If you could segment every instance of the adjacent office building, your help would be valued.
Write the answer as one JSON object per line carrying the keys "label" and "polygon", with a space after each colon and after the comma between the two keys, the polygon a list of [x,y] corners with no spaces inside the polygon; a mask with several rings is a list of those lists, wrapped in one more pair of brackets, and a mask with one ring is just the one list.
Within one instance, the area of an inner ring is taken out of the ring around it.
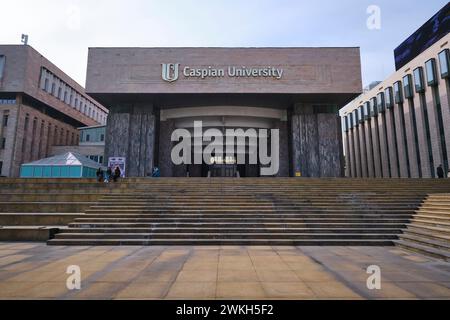
{"label": "adjacent office building", "polygon": [[436,178],[436,168],[442,164],[445,174],[449,168],[450,144],[450,117],[449,30],[450,21],[449,16],[450,5],[446,6],[396,49],[395,54],[397,71],[387,79],[357,98],[340,111],[343,118],[346,176],[351,177],[404,178]]}
{"label": "adjacent office building", "polygon": [[27,45],[0,45],[0,176],[18,177],[21,164],[48,157],[53,146],[69,146],[78,144],[79,136],[78,127],[105,124],[108,112],[106,108],[85,93],[83,88],[48,60],[31,47]]}

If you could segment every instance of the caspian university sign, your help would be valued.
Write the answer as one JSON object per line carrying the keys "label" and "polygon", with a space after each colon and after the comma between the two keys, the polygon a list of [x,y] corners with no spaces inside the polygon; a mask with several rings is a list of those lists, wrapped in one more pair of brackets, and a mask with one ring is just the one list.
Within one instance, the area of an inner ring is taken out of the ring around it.
{"label": "caspian university sign", "polygon": [[185,78],[198,78],[202,79],[211,78],[220,78],[226,76],[232,78],[272,78],[278,80],[283,77],[284,69],[272,67],[271,66],[263,67],[229,66],[226,68],[215,68],[211,66],[200,68],[195,68],[188,66],[184,66],[181,71],[180,63],[162,63],[162,79],[169,82],[173,82],[179,79],[180,71]]}

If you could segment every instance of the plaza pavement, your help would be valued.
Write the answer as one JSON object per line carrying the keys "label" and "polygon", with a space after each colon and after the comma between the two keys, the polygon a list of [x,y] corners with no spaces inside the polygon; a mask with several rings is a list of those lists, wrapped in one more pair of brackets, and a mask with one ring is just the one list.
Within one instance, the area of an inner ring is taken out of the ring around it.
{"label": "plaza pavement", "polygon": [[[43,243],[4,243],[0,244],[0,299],[238,299],[429,299],[450,299],[450,263],[406,252],[393,247],[293,247],[211,246],[145,247],[141,246],[125,247],[85,247],[47,246]],[[66,281],[69,276],[66,272],[69,265],[80,265],[82,275],[81,290],[67,290]],[[381,290],[369,290],[366,286],[367,275],[366,268],[370,265],[378,265],[381,269]]]}

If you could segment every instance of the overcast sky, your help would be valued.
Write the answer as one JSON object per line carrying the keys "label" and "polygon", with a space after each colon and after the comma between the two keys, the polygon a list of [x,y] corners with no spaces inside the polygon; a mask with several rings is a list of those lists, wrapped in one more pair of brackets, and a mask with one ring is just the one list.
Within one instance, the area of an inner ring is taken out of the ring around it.
{"label": "overcast sky", "polygon": [[[113,46],[117,47],[136,46],[142,47],[165,46],[312,46],[342,46],[361,47],[363,81],[364,85],[376,80],[383,80],[394,71],[393,49],[448,2],[441,0],[280,0],[74,0],[1,0],[0,44],[18,44],[22,33],[29,34],[29,44],[84,86],[85,82],[88,47]],[[367,26],[367,9],[371,4],[381,8],[381,29],[371,30]]]}

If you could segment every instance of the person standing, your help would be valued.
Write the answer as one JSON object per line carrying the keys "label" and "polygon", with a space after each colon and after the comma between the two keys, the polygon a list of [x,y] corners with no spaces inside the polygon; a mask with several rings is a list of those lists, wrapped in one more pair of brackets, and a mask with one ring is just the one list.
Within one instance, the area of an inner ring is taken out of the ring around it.
{"label": "person standing", "polygon": [[117,166],[114,171],[113,177],[113,181],[116,182],[117,182],[117,181],[121,175],[121,171],[119,167],[120,166]]}
{"label": "person standing", "polygon": [[444,177],[444,171],[441,163],[437,168],[437,175],[439,179],[443,179]]}

